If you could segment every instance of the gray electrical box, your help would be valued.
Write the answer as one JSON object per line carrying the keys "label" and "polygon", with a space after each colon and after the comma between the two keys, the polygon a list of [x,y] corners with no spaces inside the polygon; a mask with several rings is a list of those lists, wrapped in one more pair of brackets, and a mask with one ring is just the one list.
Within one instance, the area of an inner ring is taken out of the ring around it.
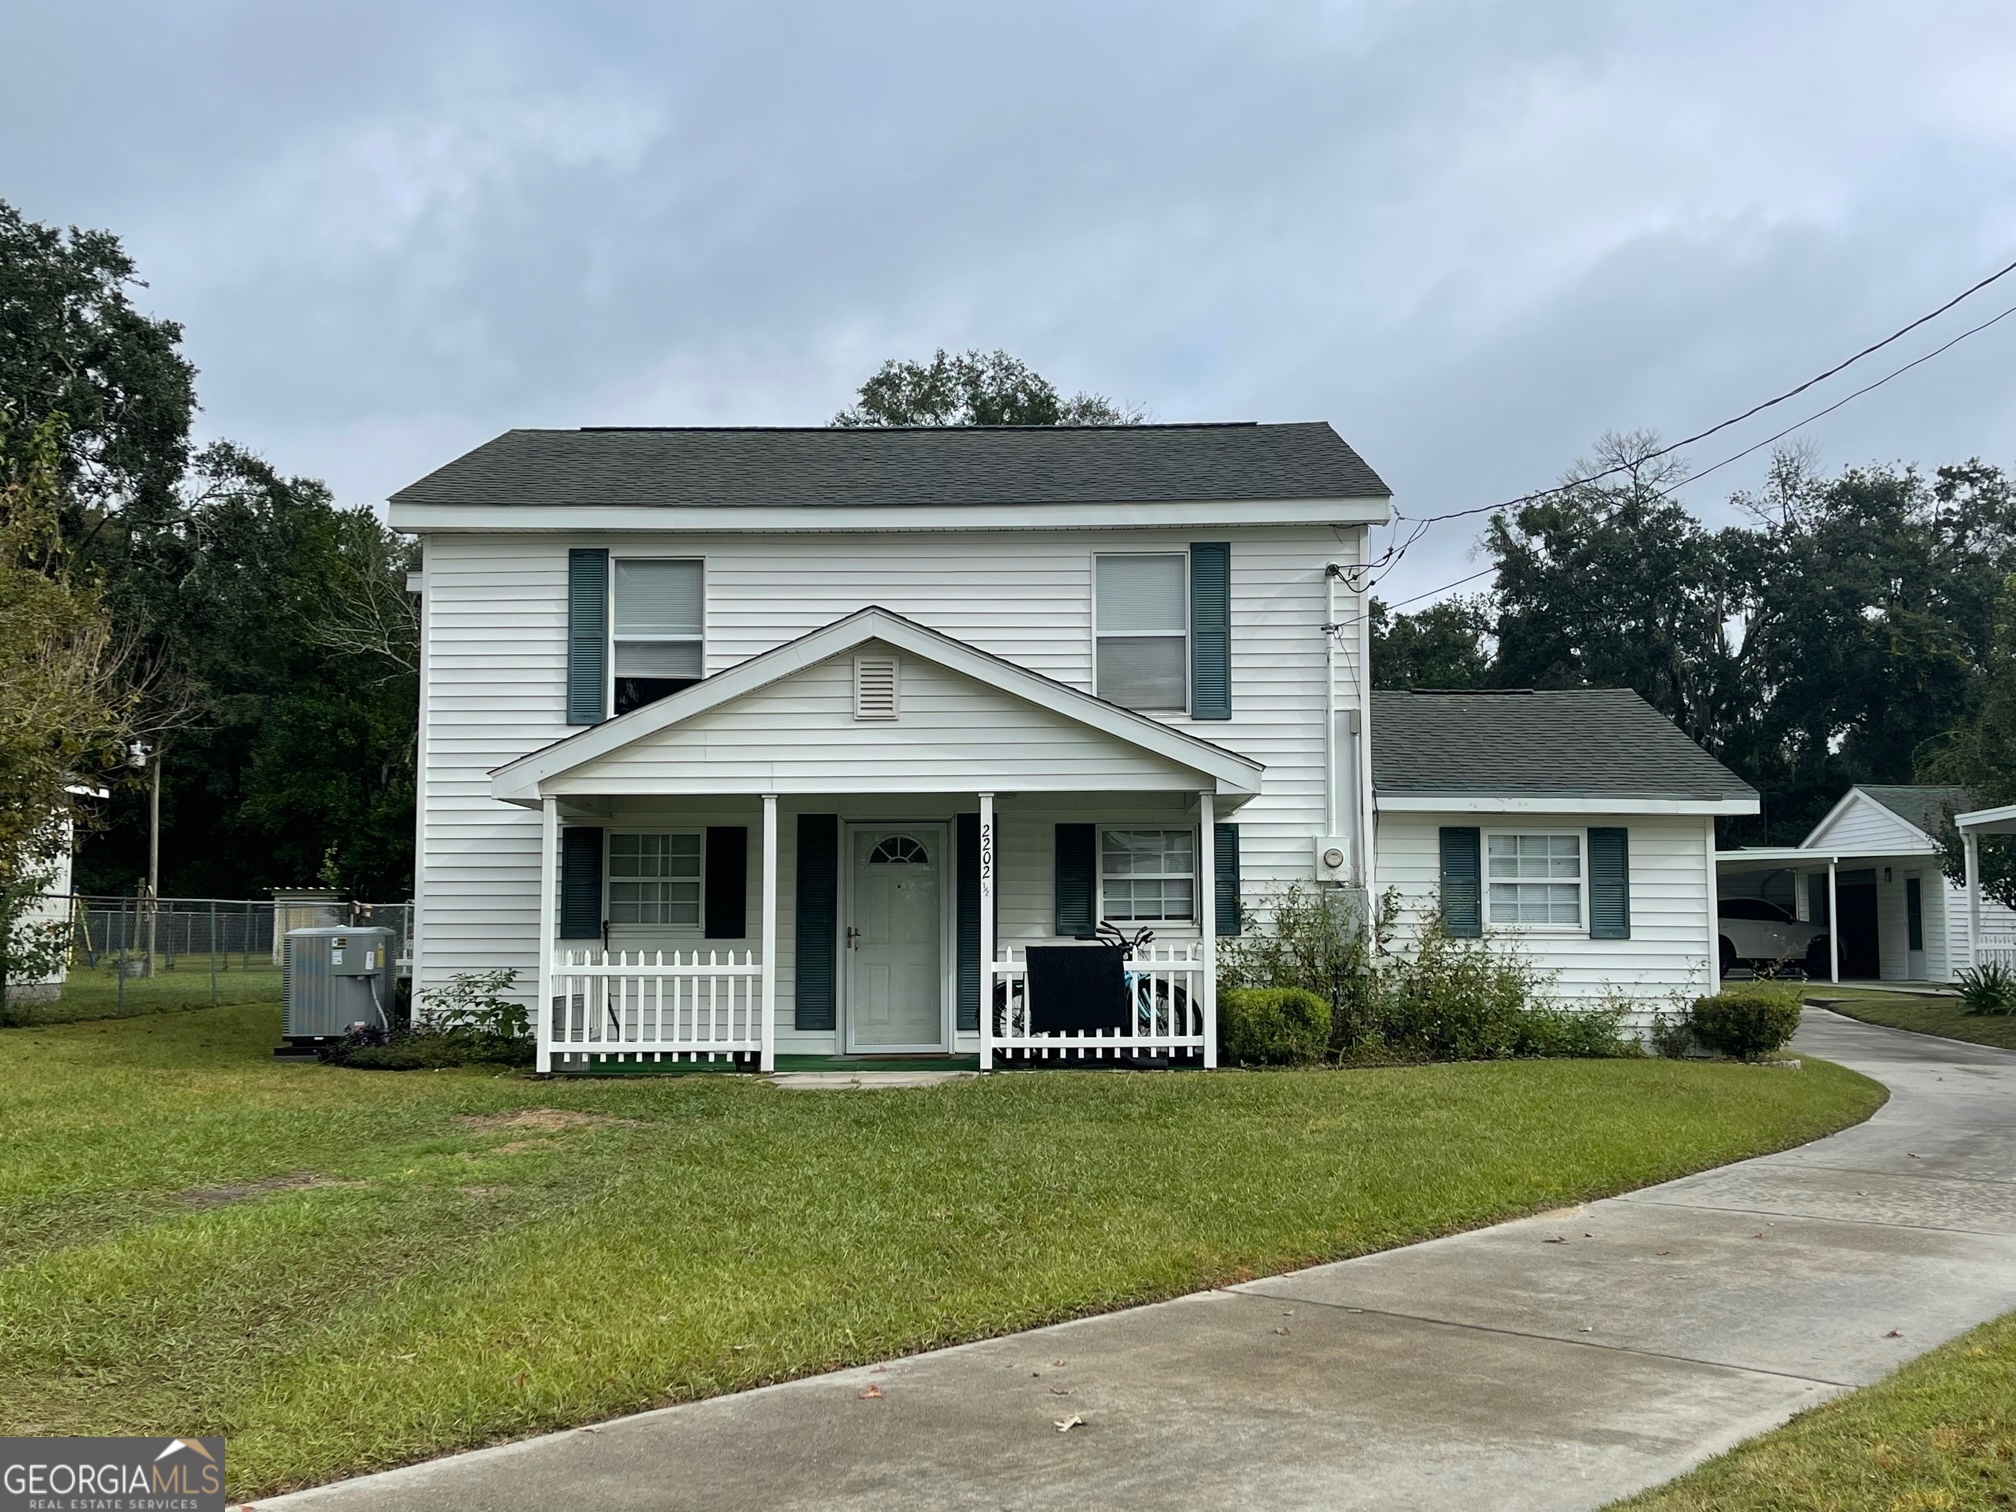
{"label": "gray electrical box", "polygon": [[383,928],[316,927],[290,930],[285,933],[283,953],[283,1036],[295,1047],[343,1036],[353,1025],[388,1026],[394,1001],[393,931]]}

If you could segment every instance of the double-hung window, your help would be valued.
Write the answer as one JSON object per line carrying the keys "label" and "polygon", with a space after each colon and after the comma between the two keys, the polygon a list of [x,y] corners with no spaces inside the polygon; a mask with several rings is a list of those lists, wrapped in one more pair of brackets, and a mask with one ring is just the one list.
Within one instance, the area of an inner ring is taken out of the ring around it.
{"label": "double-hung window", "polygon": [[1095,558],[1095,692],[1099,697],[1132,709],[1168,713],[1188,710],[1190,657],[1187,553],[1102,554]]}
{"label": "double-hung window", "polygon": [[1189,829],[1109,829],[1101,833],[1101,916],[1116,922],[1188,921],[1196,917],[1196,833]]}
{"label": "double-hung window", "polygon": [[614,712],[619,715],[687,687],[703,677],[704,601],[703,564],[700,560],[637,559],[616,558],[613,563],[612,666]]}
{"label": "double-hung window", "polygon": [[1490,834],[1486,836],[1486,882],[1489,921],[1494,925],[1579,926],[1583,920],[1583,873],[1581,835],[1573,833],[1546,834]]}
{"label": "double-hung window", "polygon": [[611,924],[655,924],[698,928],[701,921],[702,875],[702,836],[698,833],[643,833],[611,832],[608,841],[608,916]]}

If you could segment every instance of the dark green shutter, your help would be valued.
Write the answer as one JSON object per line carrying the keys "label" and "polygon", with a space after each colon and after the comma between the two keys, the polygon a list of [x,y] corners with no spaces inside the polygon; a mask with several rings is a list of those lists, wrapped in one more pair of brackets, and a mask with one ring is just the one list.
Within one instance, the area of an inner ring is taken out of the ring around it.
{"label": "dark green shutter", "polygon": [[979,1029],[979,1007],[981,892],[979,814],[963,813],[956,816],[956,913],[957,1029],[971,1033]]}
{"label": "dark green shutter", "polygon": [[1222,542],[1198,542],[1190,545],[1190,594],[1192,673],[1191,717],[1200,720],[1230,720],[1232,712],[1230,681],[1230,544]]}
{"label": "dark green shutter", "polygon": [[604,549],[572,549],[569,553],[568,610],[567,721],[571,724],[596,725],[607,718],[608,592],[608,551]]}
{"label": "dark green shutter", "polygon": [[1215,932],[1218,936],[1240,936],[1240,865],[1239,826],[1234,823],[1219,823],[1214,826],[1214,898]]}
{"label": "dark green shutter", "polygon": [[1907,951],[1924,951],[1924,927],[1922,903],[1922,886],[1921,877],[1906,877]]}
{"label": "dark green shutter", "polygon": [[564,939],[600,939],[603,919],[603,851],[604,831],[601,827],[567,826],[562,832],[560,922],[560,936]]}
{"label": "dark green shutter", "polygon": [[800,1030],[834,1030],[837,1026],[837,932],[838,817],[830,814],[799,815],[796,881],[796,954],[795,1027]]}
{"label": "dark green shutter", "polygon": [[705,831],[704,934],[709,939],[745,939],[747,934],[748,832],[747,827],[710,827]]}
{"label": "dark green shutter", "polygon": [[1592,827],[1587,831],[1590,892],[1590,937],[1597,939],[1630,939],[1630,912],[1628,830],[1622,827]]}
{"label": "dark green shutter", "polygon": [[1482,933],[1480,831],[1477,826],[1441,827],[1440,832],[1440,894],[1441,916],[1449,935],[1462,938],[1479,938]]}
{"label": "dark green shutter", "polygon": [[1096,933],[1097,829],[1093,824],[1056,824],[1055,829],[1055,873],[1054,894],[1056,934],[1063,937],[1092,938]]}

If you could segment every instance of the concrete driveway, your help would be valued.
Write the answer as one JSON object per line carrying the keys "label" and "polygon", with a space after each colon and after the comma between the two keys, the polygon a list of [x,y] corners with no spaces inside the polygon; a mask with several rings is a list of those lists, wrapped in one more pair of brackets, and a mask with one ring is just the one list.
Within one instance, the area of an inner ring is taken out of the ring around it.
{"label": "concrete driveway", "polygon": [[1795,1047],[1882,1079],[1894,1096],[1870,1122],[1807,1146],[1555,1214],[1095,1319],[656,1412],[265,1501],[260,1508],[324,1512],[543,1509],[869,1509],[1592,1508],[1654,1483],[1838,1393],[1869,1381],[1974,1324],[2016,1307],[2016,1054],[1890,1031],[1810,1009]]}

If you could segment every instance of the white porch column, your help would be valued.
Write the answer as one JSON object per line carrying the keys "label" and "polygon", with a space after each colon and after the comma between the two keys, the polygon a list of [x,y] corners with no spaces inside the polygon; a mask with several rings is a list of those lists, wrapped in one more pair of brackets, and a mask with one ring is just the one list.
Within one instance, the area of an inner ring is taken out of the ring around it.
{"label": "white porch column", "polygon": [[1705,818],[1705,844],[1708,927],[1707,954],[1707,973],[1710,996],[1720,993],[1722,985],[1719,951],[1719,875],[1715,820],[1712,815]]}
{"label": "white porch column", "polygon": [[992,1009],[996,942],[995,937],[996,836],[993,792],[980,792],[979,797],[979,858],[978,993],[979,1067],[982,1072],[991,1072],[994,1034]]}
{"label": "white porch column", "polygon": [[1970,968],[1979,968],[1979,941],[1981,926],[1979,837],[1975,831],[1969,830],[1962,833],[1965,867],[1965,879],[1968,915],[1968,964]]}
{"label": "white porch column", "polygon": [[1829,856],[1827,876],[1829,958],[1830,962],[1830,980],[1836,983],[1840,982],[1840,949],[1837,890],[1837,862],[1835,857]]}
{"label": "white porch column", "polygon": [[775,1070],[777,925],[778,921],[778,802],[776,793],[763,794],[761,960],[761,1042],[759,1070],[767,1074]]}
{"label": "white porch column", "polygon": [[1215,838],[1214,793],[1208,789],[1199,792],[1199,817],[1198,880],[1196,889],[1197,913],[1202,943],[1203,980],[1202,985],[1203,1041],[1203,1062],[1206,1070],[1217,1067],[1216,985],[1215,980],[1217,960]]}
{"label": "white porch column", "polygon": [[549,1074],[551,1070],[553,951],[558,922],[556,910],[558,834],[557,798],[545,795],[541,802],[539,885],[539,928],[535,1008],[532,1017],[537,1040],[535,1069],[540,1074]]}

